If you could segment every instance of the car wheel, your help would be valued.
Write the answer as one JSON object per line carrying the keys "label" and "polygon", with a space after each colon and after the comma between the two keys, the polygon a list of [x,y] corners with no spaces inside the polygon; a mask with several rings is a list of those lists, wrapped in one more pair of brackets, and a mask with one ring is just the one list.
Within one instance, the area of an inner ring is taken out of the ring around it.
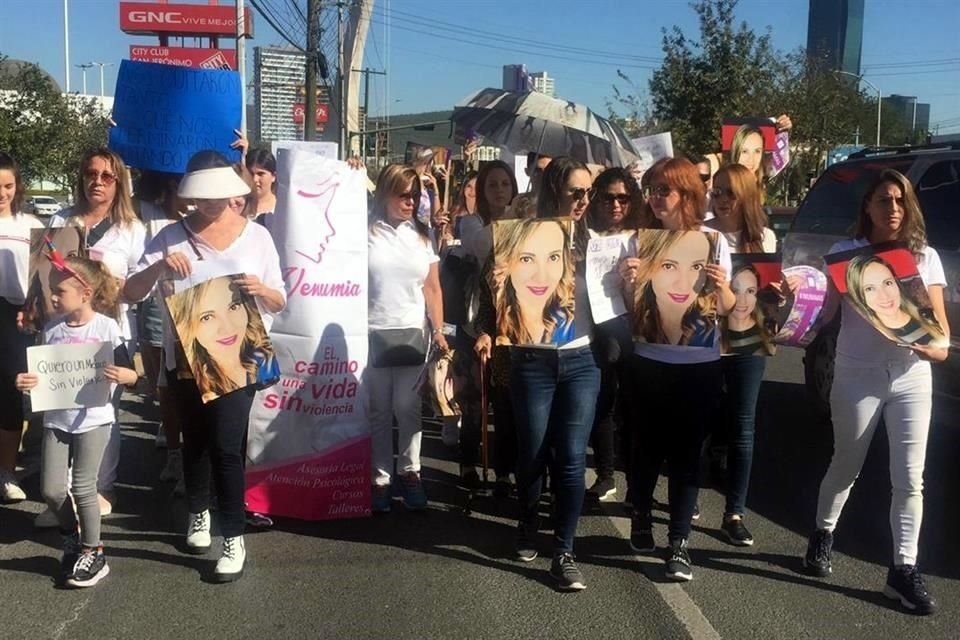
{"label": "car wheel", "polygon": [[806,350],[804,360],[805,385],[810,402],[818,418],[829,419],[830,415],[830,392],[833,380],[836,343],[837,334],[833,331],[820,334]]}

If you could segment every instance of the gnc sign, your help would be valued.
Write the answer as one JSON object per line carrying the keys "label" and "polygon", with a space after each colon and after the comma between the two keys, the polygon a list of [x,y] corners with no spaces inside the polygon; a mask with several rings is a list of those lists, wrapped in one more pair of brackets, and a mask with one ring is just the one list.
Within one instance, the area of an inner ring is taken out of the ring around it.
{"label": "gnc sign", "polygon": [[[124,33],[138,35],[149,35],[162,33],[183,34],[221,35],[235,36],[236,31],[236,8],[232,5],[208,5],[138,2],[120,2],[120,26]],[[244,13],[245,31],[247,35],[252,37],[252,27],[251,10]]]}

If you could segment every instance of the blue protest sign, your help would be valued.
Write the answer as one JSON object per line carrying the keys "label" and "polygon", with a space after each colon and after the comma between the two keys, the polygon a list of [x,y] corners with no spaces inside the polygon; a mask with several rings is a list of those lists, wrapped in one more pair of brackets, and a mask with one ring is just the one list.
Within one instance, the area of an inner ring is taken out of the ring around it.
{"label": "blue protest sign", "polygon": [[113,116],[116,126],[110,130],[109,147],[120,155],[129,166],[142,169],[176,173],[185,173],[187,161],[193,153],[206,149],[220,151],[232,162],[240,161],[240,153],[229,147],[236,139],[234,130],[240,127],[242,94],[239,74],[235,71],[186,68],[171,65],[123,60],[120,67],[116,86]]}

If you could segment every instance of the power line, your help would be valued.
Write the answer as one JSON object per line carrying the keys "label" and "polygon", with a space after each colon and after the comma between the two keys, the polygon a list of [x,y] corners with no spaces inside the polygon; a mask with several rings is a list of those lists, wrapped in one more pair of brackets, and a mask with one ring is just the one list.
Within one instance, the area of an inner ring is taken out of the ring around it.
{"label": "power line", "polygon": [[303,46],[292,40],[274,21],[271,15],[266,12],[260,5],[258,0],[249,0],[250,4],[257,12],[274,30],[280,36],[293,47],[299,51],[303,52],[304,50]]}
{"label": "power line", "polygon": [[307,19],[305,14],[302,8],[296,0],[289,0],[290,6],[291,4],[295,12],[299,17],[305,29],[307,26]]}
{"label": "power line", "polygon": [[870,73],[869,78],[880,77],[885,77],[909,75],[922,75],[936,73],[949,73],[960,72],[960,67],[954,67],[956,68],[929,70],[913,71],[906,71],[887,73],[882,73],[876,74]]}

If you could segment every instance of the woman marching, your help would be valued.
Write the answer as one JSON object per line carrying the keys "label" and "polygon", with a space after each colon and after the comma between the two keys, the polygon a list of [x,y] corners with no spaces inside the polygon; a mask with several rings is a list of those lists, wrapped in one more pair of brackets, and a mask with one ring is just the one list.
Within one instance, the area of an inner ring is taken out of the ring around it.
{"label": "woman marching", "polygon": [[422,181],[412,168],[397,163],[384,167],[379,176],[369,221],[368,236],[370,363],[364,374],[370,397],[369,414],[372,444],[372,507],[375,512],[389,512],[392,505],[391,483],[394,477],[393,422],[395,417],[399,431],[396,474],[403,503],[408,509],[419,510],[426,508],[428,501],[422,485],[420,451],[422,432],[421,400],[416,384],[427,355],[429,341],[424,334],[424,319],[429,319],[432,339],[441,350],[449,350],[443,329],[443,305],[439,276],[439,258],[434,251],[427,226],[416,215]]}
{"label": "woman marching", "polygon": [[[101,511],[97,495],[97,477],[115,418],[115,407],[108,401],[102,405],[75,409],[45,411],[41,463],[41,483],[44,499],[57,518],[64,545],[59,583],[78,588],[93,586],[109,573],[101,539]],[[136,382],[138,376],[132,367],[116,317],[118,290],[117,283],[103,263],[74,256],[63,258],[50,257],[54,267],[50,277],[51,299],[58,318],[47,325],[43,333],[43,344],[64,345],[107,342],[114,348],[114,363],[102,369],[104,377],[112,383],[111,397],[118,384],[128,385]],[[16,380],[18,390],[28,392],[39,384],[37,373],[20,373]],[[67,477],[72,467],[72,481],[68,495]]]}
{"label": "woman marching", "polygon": [[[225,158],[214,151],[200,151],[190,159],[177,196],[194,201],[197,208],[181,221],[163,228],[150,243],[140,263],[140,271],[127,280],[124,291],[129,299],[142,300],[154,290],[160,280],[183,280],[202,267],[206,278],[243,272],[243,277],[234,281],[239,290],[255,299],[268,331],[274,315],[283,309],[286,299],[277,251],[268,230],[242,216],[248,187]],[[211,546],[210,483],[212,470],[223,548],[212,578],[219,583],[240,579],[245,565],[243,448],[255,386],[227,386],[224,394],[203,402],[198,382],[177,355],[182,348],[174,339],[174,330],[169,321],[164,324],[164,366],[168,381],[175,385],[174,397],[181,415],[192,417],[182,423],[184,472],[189,512],[186,546],[189,553],[205,554]]]}
{"label": "woman marching", "polygon": [[[721,528],[729,543],[738,546],[750,546],[755,541],[743,522],[753,457],[756,408],[766,363],[764,356],[729,353],[721,359],[725,391],[724,398],[723,424],[718,426],[726,432],[724,440],[728,445],[726,488],[726,504]],[[776,251],[776,238],[772,230],[767,227],[760,188],[755,176],[748,167],[741,164],[731,164],[719,170],[713,178],[712,203],[715,217],[706,225],[720,232],[733,253],[772,253]],[[739,301],[744,300],[751,289],[755,298],[758,283],[755,272],[733,273],[732,284],[738,303],[728,318],[728,328],[734,331],[737,326]]]}
{"label": "woman marching", "polygon": [[16,479],[15,470],[24,422],[23,399],[15,386],[16,375],[26,369],[26,348],[33,344],[34,337],[18,330],[18,318],[27,293],[27,279],[31,241],[31,230],[44,227],[35,216],[20,213],[24,189],[18,164],[6,153],[0,152],[0,255],[6,254],[3,271],[0,275],[0,375],[0,502],[9,503],[22,501],[27,498]]}
{"label": "woman marching", "polygon": [[[832,572],[833,533],[851,489],[860,472],[875,431],[882,418],[889,442],[892,497],[889,517],[893,541],[893,553],[883,593],[909,611],[920,614],[932,614],[937,607],[917,567],[919,536],[923,512],[923,476],[932,405],[932,377],[930,363],[942,361],[948,356],[948,347],[918,344],[907,347],[898,345],[865,320],[845,297],[841,304],[834,288],[823,314],[825,324],[842,306],[833,382],[830,399],[834,439],[833,457],[820,486],[815,528],[802,563],[811,574],[823,578]],[[924,220],[913,186],[905,176],[889,168],[880,173],[865,193],[853,238],[833,245],[830,254],[895,240],[906,244],[914,256],[921,277],[928,290],[934,314],[946,336],[951,335],[944,307],[945,274],[938,253],[927,244]]]}
{"label": "woman marching", "polygon": [[[632,520],[630,544],[636,553],[656,550],[652,524],[653,495],[664,458],[668,461],[670,519],[668,533],[669,550],[665,567],[668,579],[686,581],[693,579],[687,544],[698,493],[697,479],[701,447],[707,424],[716,417],[722,378],[719,331],[701,322],[687,322],[687,311],[692,301],[700,305],[704,286],[715,289],[715,299],[709,301],[711,315],[725,316],[736,303],[728,279],[732,264],[726,243],[698,233],[686,233],[667,247],[648,247],[651,255],[674,251],[678,253],[677,260],[642,260],[645,246],[638,246],[640,257],[623,259],[619,270],[625,282],[627,300],[634,300],[634,336],[648,338],[637,341],[629,366],[633,404],[631,415],[635,417],[630,490],[635,511]],[[677,231],[700,232],[704,217],[706,192],[695,165],[684,158],[658,161],[644,176],[649,179],[648,198],[641,227]],[[685,275],[684,290],[665,296],[656,291],[659,277],[676,275]],[[717,264],[706,264],[703,259],[704,244],[718,257]],[[650,286],[636,287],[644,269],[663,276],[648,273]],[[683,309],[672,309],[669,300],[685,302]],[[687,254],[700,257],[691,262]]]}
{"label": "woman marching", "polygon": [[[518,441],[517,484],[520,511],[517,529],[516,557],[526,563],[537,558],[538,509],[545,470],[550,466],[554,499],[554,544],[550,573],[561,590],[578,591],[587,587],[573,555],[574,540],[585,493],[584,476],[585,455],[600,385],[600,371],[592,349],[593,323],[586,295],[584,260],[588,237],[586,217],[592,177],[584,165],[568,156],[554,159],[544,173],[537,209],[537,219],[548,224],[553,217],[574,219],[573,249],[548,251],[541,264],[536,249],[522,251],[521,261],[540,264],[543,275],[525,286],[533,296],[543,297],[553,289],[561,304],[549,308],[535,325],[534,343],[555,342],[555,348],[528,346],[510,346],[510,383]],[[476,349],[489,357],[500,322],[492,323],[486,318]],[[552,236],[560,225],[542,224],[534,231],[541,236],[543,248],[553,247]],[[573,299],[565,303],[566,278],[575,281]],[[502,317],[505,310],[499,305],[496,312]],[[532,323],[525,323],[524,329],[529,332]]]}

